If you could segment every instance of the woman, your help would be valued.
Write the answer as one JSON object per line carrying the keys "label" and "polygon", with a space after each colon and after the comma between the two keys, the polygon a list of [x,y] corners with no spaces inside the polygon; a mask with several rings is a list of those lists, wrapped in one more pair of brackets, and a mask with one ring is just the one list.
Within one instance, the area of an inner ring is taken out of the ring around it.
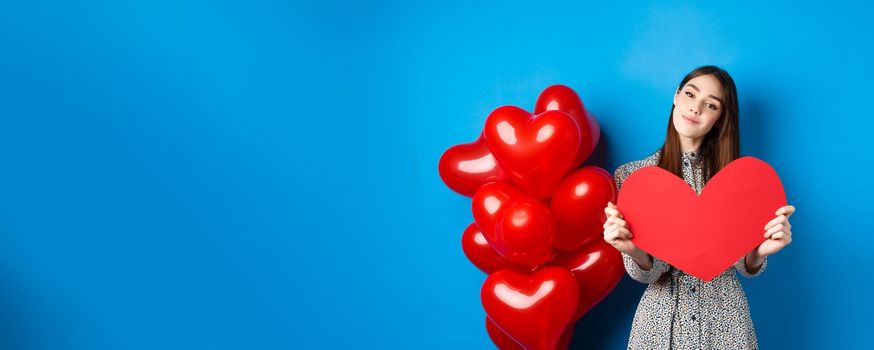
{"label": "woman", "polygon": [[[604,239],[622,253],[626,270],[633,279],[648,284],[635,313],[628,345],[630,349],[758,349],[757,338],[750,315],[747,299],[734,270],[738,270],[746,278],[760,275],[767,265],[767,256],[774,254],[791,242],[791,226],[787,218],[796,210],[790,205],[779,208],[775,213],[776,217],[764,226],[763,234],[767,239],[710,282],[705,282],[681,271],[640,249],[630,240],[633,236],[622,215],[611,201],[604,210],[608,217],[604,225]],[[617,188],[621,188],[622,182],[634,171],[644,166],[657,165],[683,178],[699,194],[707,181],[723,167],[739,156],[738,106],[735,85],[728,73],[716,66],[703,66],[692,71],[682,80],[675,93],[664,144],[659,150],[644,159],[623,164],[614,172]]]}

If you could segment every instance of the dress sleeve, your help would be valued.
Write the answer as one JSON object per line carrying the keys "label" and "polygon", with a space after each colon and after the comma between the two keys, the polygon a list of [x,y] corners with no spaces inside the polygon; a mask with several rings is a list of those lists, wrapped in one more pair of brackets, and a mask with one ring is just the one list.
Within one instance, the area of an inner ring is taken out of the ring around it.
{"label": "dress sleeve", "polygon": [[[671,266],[664,261],[652,255],[653,265],[649,270],[644,270],[635,262],[631,256],[625,253],[622,253],[623,261],[625,269],[629,276],[636,281],[643,283],[652,283],[658,280],[661,275],[668,271]],[[627,164],[623,164],[622,166],[618,167],[614,173],[614,179],[616,183],[617,193],[621,188],[622,184],[629,174]]]}
{"label": "dress sleeve", "polygon": [[752,274],[748,272],[745,265],[745,261],[746,255],[742,256],[733,266],[745,277],[752,278],[760,275],[765,269],[767,265],[769,257],[765,256],[762,265],[756,273]]}
{"label": "dress sleeve", "polygon": [[622,253],[624,266],[627,272],[632,279],[641,283],[652,283],[658,280],[660,276],[670,269],[670,265],[664,261],[654,256],[652,257],[653,261],[653,266],[648,270],[644,270],[635,262],[631,256],[625,253]]}

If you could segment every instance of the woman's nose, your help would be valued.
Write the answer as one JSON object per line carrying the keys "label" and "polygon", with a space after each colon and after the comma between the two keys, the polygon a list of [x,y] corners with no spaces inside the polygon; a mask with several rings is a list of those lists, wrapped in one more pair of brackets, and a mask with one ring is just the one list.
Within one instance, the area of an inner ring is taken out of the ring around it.
{"label": "woman's nose", "polygon": [[694,108],[695,107],[690,107],[690,112],[697,114],[699,114],[699,113],[698,109]]}

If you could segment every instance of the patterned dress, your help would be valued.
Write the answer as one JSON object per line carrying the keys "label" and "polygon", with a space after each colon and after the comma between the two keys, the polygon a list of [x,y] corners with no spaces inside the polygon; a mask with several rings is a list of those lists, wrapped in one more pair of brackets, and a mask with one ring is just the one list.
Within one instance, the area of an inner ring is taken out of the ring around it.
{"label": "patterned dress", "polygon": [[[681,271],[654,256],[651,270],[643,270],[629,255],[622,253],[626,272],[635,280],[648,285],[635,312],[627,349],[758,349],[757,337],[750,314],[747,298],[735,271],[746,277],[755,277],[762,273],[767,265],[767,258],[756,274],[750,274],[745,267],[745,258],[741,257],[736,263],[708,283]],[[693,151],[682,154],[684,179],[699,194],[704,185],[704,176],[701,158]],[[622,182],[634,171],[645,166],[657,165],[662,150],[658,150],[644,159],[623,164],[614,173],[617,188],[621,188]]]}

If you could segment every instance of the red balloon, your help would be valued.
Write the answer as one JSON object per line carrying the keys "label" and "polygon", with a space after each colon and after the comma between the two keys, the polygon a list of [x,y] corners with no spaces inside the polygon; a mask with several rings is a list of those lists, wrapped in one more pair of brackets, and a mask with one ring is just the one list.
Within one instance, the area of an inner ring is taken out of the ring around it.
{"label": "red balloon", "polygon": [[493,182],[482,186],[475,192],[472,202],[473,215],[477,225],[482,231],[485,238],[498,254],[512,262],[534,268],[543,264],[552,258],[553,252],[552,242],[555,234],[555,221],[547,206],[541,202],[503,182]]}
{"label": "red balloon", "polygon": [[571,322],[566,328],[559,339],[556,349],[561,350],[567,350],[569,347],[572,340],[573,334],[574,334],[575,322]]}
{"label": "red balloon", "polygon": [[502,106],[492,111],[486,119],[483,134],[485,141],[498,163],[507,173],[511,180],[525,192],[535,198],[543,200],[549,197],[562,178],[575,166],[574,162],[580,146],[580,129],[573,117],[561,111],[547,111],[535,116],[521,108],[510,106]]}
{"label": "red balloon", "polygon": [[[526,350],[522,346],[517,343],[509,336],[496,326],[487,315],[486,320],[486,328],[489,335],[495,345],[501,350]],[[569,348],[574,331],[574,324],[570,323],[562,334],[555,349],[558,350],[565,350]]]}
{"label": "red balloon", "polygon": [[572,318],[579,299],[580,288],[572,273],[566,269],[555,266],[550,266],[532,274],[525,274],[510,270],[502,270],[489,275],[483,284],[481,292],[482,303],[488,317],[507,335],[527,350],[552,350],[556,348],[561,337],[572,322]]}
{"label": "red balloon", "polygon": [[559,185],[551,197],[549,207],[556,220],[557,228],[554,246],[563,251],[571,251],[577,249],[588,241],[594,239],[599,239],[603,233],[603,225],[606,220],[606,215],[603,211],[609,201],[616,202],[617,195],[613,177],[608,171],[596,166],[584,166],[565,178]]}
{"label": "red balloon", "polygon": [[559,254],[550,264],[568,269],[572,272],[580,287],[579,301],[574,314],[573,320],[578,320],[594,306],[610,293],[619,282],[625,272],[621,254],[613,247],[602,239],[589,242],[577,251]]}
{"label": "red balloon", "polygon": [[500,256],[489,243],[475,223],[471,223],[464,231],[462,238],[462,244],[463,250],[468,259],[478,268],[487,274],[495,272],[502,269],[513,269],[523,271],[529,270],[521,265],[515,264]]}
{"label": "red balloon", "polygon": [[508,178],[505,172],[498,166],[496,161],[486,145],[481,133],[478,138],[473,142],[455,145],[446,150],[440,158],[438,168],[442,180],[449,188],[465,196],[471,197],[478,187],[488,182],[507,180]]}
{"label": "red balloon", "polygon": [[486,329],[489,336],[498,349],[503,350],[526,350],[522,346],[517,343],[510,337],[494,324],[495,323],[486,315],[485,321],[486,325]]}
{"label": "red balloon", "polygon": [[537,114],[552,110],[557,110],[565,112],[572,116],[578,123],[580,130],[581,140],[581,144],[574,162],[574,167],[578,166],[589,157],[599,141],[600,133],[600,126],[596,119],[584,106],[577,93],[569,87],[564,85],[557,84],[548,87],[541,92],[536,101],[535,106],[534,113]]}

